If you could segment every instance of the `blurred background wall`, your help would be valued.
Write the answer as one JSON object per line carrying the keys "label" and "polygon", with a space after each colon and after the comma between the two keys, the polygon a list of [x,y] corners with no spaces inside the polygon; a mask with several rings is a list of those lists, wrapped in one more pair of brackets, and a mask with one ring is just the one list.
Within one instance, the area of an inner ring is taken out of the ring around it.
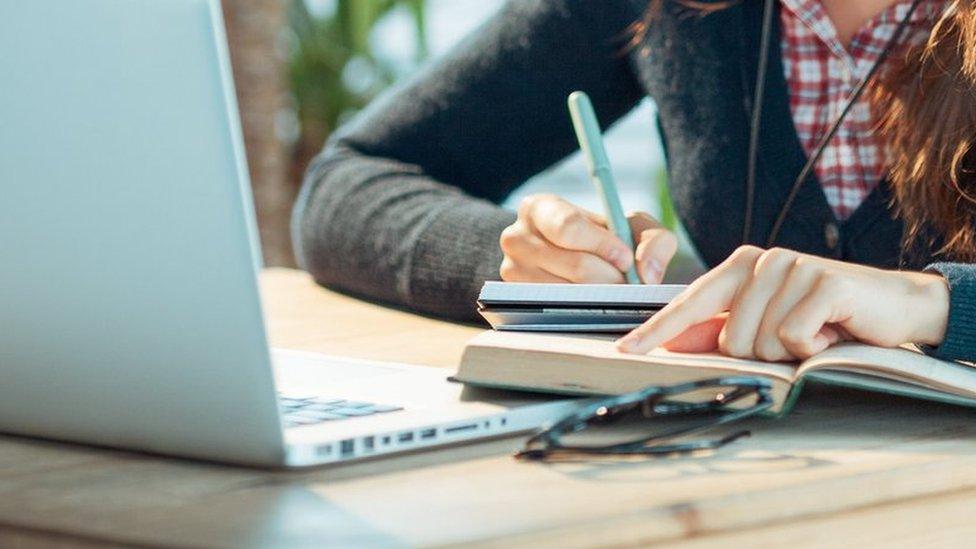
{"label": "blurred background wall", "polygon": [[288,104],[284,74],[284,57],[281,50],[281,40],[287,6],[285,0],[224,0],[223,4],[250,172],[266,265],[289,265],[293,263],[288,235],[288,211],[294,196],[294,187],[288,173],[287,144],[277,129],[279,117]]}
{"label": "blurred background wall", "polygon": [[[266,265],[273,266],[294,266],[288,230],[290,210],[307,163],[319,151],[331,132],[391,85],[444,54],[504,5],[505,0],[223,0]],[[610,130],[607,143],[621,187],[621,194],[627,208],[649,211],[676,225],[666,194],[663,157],[653,121],[654,109],[648,100],[638,109]],[[578,204],[596,210],[600,207],[577,154],[529,182],[506,203],[511,208],[525,194],[542,191],[555,192]]]}

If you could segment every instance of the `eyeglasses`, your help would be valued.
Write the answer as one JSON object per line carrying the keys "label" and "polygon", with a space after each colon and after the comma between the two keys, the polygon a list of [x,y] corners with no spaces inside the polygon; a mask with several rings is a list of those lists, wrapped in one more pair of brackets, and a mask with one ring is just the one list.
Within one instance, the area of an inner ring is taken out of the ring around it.
{"label": "eyeglasses", "polygon": [[[681,442],[676,440],[756,415],[769,409],[773,403],[771,393],[772,385],[769,380],[755,377],[730,376],[667,386],[653,386],[639,391],[585,403],[576,411],[535,434],[526,441],[525,447],[514,456],[520,459],[537,460],[578,455],[618,456],[683,454],[719,448],[750,434],[748,430],[740,430],[719,438]],[[573,440],[577,434],[595,427],[621,423],[622,419],[635,416],[646,419],[657,417],[680,417],[688,420],[685,425],[658,433],[647,435],[642,434],[634,438],[625,434],[626,440],[580,442]]]}

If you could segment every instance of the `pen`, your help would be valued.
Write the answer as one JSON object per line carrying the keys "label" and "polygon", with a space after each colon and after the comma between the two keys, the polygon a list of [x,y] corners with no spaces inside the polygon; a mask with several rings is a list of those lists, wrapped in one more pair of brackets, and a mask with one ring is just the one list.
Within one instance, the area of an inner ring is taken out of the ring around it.
{"label": "pen", "polygon": [[[590,175],[602,199],[609,227],[619,238],[633,250],[634,243],[629,223],[624,213],[603,142],[602,133],[591,102],[587,94],[581,91],[575,91],[568,97],[568,104],[572,120],[579,143],[587,164]],[[641,283],[633,263],[625,275],[629,284],[637,284]]]}

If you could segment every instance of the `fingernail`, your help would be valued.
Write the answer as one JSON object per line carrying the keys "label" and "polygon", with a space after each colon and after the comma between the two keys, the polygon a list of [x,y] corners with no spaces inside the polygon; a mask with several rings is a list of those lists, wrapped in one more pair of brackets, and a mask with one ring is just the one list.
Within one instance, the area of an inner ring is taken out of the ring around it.
{"label": "fingernail", "polygon": [[646,262],[644,269],[644,278],[645,282],[655,284],[660,283],[663,277],[663,268],[659,261],[652,259]]}
{"label": "fingernail", "polygon": [[631,334],[617,340],[616,345],[620,351],[629,353],[637,351],[641,341],[641,337]]}

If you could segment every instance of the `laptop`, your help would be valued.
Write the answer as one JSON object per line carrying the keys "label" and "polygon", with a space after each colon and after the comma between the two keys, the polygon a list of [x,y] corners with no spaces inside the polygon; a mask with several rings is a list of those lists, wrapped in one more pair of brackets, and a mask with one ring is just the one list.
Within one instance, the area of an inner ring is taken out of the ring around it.
{"label": "laptop", "polygon": [[573,401],[480,392],[447,381],[445,370],[268,349],[258,289],[260,251],[219,2],[204,0],[56,0],[52,2],[0,1],[0,73],[3,79],[0,119],[0,432],[253,466],[304,467],[382,456],[528,431],[570,410]]}

